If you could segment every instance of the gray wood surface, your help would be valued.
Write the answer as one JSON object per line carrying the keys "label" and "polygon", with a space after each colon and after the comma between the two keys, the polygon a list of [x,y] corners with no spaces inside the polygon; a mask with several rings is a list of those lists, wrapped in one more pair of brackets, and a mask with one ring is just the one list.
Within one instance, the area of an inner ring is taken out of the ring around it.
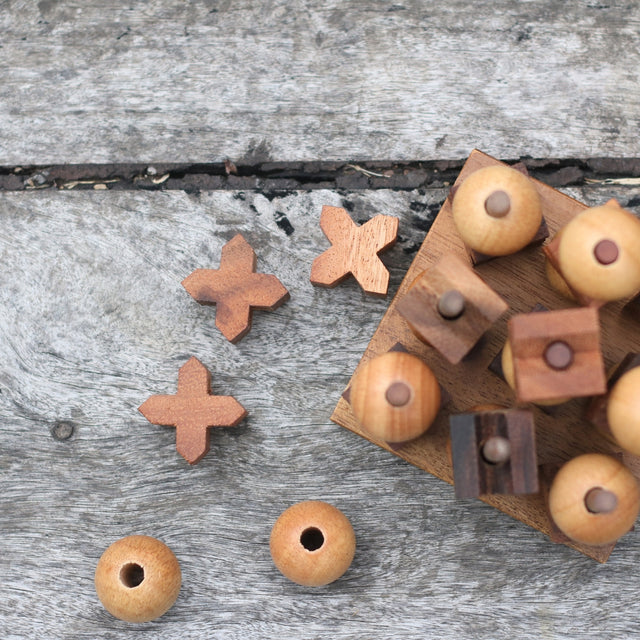
{"label": "gray wood surface", "polygon": [[637,1],[529,0],[423,2],[419,0],[342,2],[338,0],[304,1],[207,0],[200,2],[161,0],[40,0],[1,0],[0,5],[0,159],[1,165],[97,162],[215,162],[228,158],[245,163],[279,160],[437,159],[466,157],[474,146],[500,158],[552,157],[637,156],[640,91],[640,5]]}
{"label": "gray wood surface", "polygon": [[[360,222],[380,212],[400,216],[400,242],[384,257],[391,270],[391,294],[397,288],[446,191],[382,191],[292,193],[269,198],[258,192],[207,192],[198,196],[177,192],[33,192],[0,195],[0,573],[0,638],[90,639],[405,638],[629,638],[639,634],[636,581],[640,550],[638,530],[623,538],[607,565],[600,565],[477,501],[455,501],[452,488],[330,422],[328,418],[389,301],[364,296],[352,280],[330,291],[309,284],[310,262],[328,245],[317,223],[322,203],[348,207]],[[98,603],[93,586],[94,567],[103,550],[116,539],[135,532],[159,537],[175,551],[183,569],[183,588],[174,609],[157,621],[139,627],[114,620]],[[359,543],[353,565],[341,580],[317,590],[288,583],[272,565],[267,544],[271,526],[286,506],[313,497],[334,503],[351,519]],[[252,331],[234,347],[214,328],[214,309],[198,306],[180,286],[181,279],[196,267],[217,267],[222,244],[241,231],[257,250],[259,270],[276,274],[291,291],[291,300],[273,313],[256,313]],[[175,451],[175,430],[148,424],[136,409],[150,394],[175,392],[177,369],[193,354],[212,370],[214,392],[233,394],[249,410],[249,418],[236,429],[213,430],[211,452],[196,467],[189,467]],[[614,196],[639,212],[640,188],[596,184],[568,192],[593,205]],[[293,230],[288,236],[276,222],[287,217]]]}

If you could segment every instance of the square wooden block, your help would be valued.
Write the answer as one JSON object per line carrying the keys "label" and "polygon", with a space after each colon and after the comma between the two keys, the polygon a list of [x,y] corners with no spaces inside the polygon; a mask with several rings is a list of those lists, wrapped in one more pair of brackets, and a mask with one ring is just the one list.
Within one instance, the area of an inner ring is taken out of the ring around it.
{"label": "square wooden block", "polygon": [[416,336],[439,351],[451,364],[457,364],[473,347],[485,332],[508,308],[508,304],[474,272],[470,266],[455,255],[450,254],[442,257],[438,262],[421,273],[416,279],[407,293],[397,305],[398,312],[405,319]]}
{"label": "square wooden block", "polygon": [[538,492],[538,465],[536,452],[534,418],[531,411],[521,410],[505,410],[451,415],[450,428],[455,494],[457,498],[473,498],[489,494],[530,494]]}
{"label": "square wooden block", "polygon": [[600,343],[600,328],[597,308],[578,308],[540,313],[518,314],[508,322],[509,339],[512,349],[517,399],[522,402],[529,402],[596,395],[606,392],[606,379]]}

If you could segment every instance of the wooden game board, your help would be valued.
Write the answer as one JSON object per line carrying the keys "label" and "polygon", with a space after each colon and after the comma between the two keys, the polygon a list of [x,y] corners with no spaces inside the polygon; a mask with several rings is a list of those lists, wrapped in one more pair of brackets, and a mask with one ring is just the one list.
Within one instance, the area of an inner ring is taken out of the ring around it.
{"label": "wooden game board", "polygon": [[[529,312],[537,302],[551,310],[574,306],[550,287],[544,272],[545,259],[540,246],[530,247],[514,255],[495,259],[477,266],[477,273],[510,304],[510,309],[485,335],[483,339],[460,364],[453,366],[432,348],[419,341],[395,308],[415,277],[445,254],[454,253],[470,261],[453,224],[449,197],[445,202],[367,348],[359,365],[399,344],[427,362],[450,397],[431,428],[424,436],[394,451],[387,443],[373,440],[362,432],[345,396],[340,399],[332,415],[332,420],[443,480],[453,484],[453,474],[448,447],[449,415],[467,411],[474,406],[491,403],[514,407],[516,398],[506,382],[487,368],[502,348],[507,332],[507,320],[516,313]],[[547,411],[530,404],[535,417],[539,466],[550,468],[584,452],[600,452],[621,455],[636,475],[640,477],[640,460],[620,451],[584,420],[583,415],[588,399],[575,399]],[[539,494],[523,496],[482,496],[483,501],[600,562],[606,561],[615,545],[592,547],[571,542],[559,536],[548,515],[543,489]],[[639,321],[623,303],[607,304],[600,312],[603,355],[607,369],[616,364],[630,351],[640,351]],[[551,236],[587,206],[538,181],[534,181],[542,199],[543,211]],[[456,185],[474,170],[500,162],[478,151],[473,151],[458,176]]]}

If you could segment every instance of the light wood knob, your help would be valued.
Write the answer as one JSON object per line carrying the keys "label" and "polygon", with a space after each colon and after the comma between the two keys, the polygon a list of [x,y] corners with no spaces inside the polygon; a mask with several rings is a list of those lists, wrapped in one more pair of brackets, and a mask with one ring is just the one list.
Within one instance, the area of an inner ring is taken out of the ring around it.
{"label": "light wood knob", "polygon": [[571,287],[580,294],[601,301],[611,301],[628,297],[640,290],[640,220],[616,204],[607,204],[602,206],[588,209],[574,218],[561,230],[558,251],[558,262],[561,273]]}
{"label": "light wood knob", "polygon": [[635,455],[640,455],[640,367],[635,367],[621,376],[611,391],[607,406],[607,418],[611,433],[616,442],[624,449]]}
{"label": "light wood knob", "polygon": [[147,536],[135,535],[120,539],[107,548],[97,564],[95,574],[95,586],[97,594],[104,607],[115,617],[128,622],[147,622],[164,614],[176,601],[181,585],[181,573],[179,564],[174,554],[165,544],[154,538]]}
{"label": "light wood knob", "polygon": [[452,209],[454,223],[465,244],[472,249],[487,255],[496,256],[506,255],[517,252],[533,240],[542,222],[542,207],[540,198],[534,184],[527,176],[512,168],[505,166],[493,166],[480,169],[468,176],[460,185],[453,198]]}
{"label": "light wood knob", "polygon": [[403,352],[388,352],[369,361],[359,368],[353,379],[350,394],[350,402],[355,415],[364,431],[375,438],[390,443],[398,443],[412,440],[422,435],[431,425],[440,407],[441,397],[439,384],[431,369],[417,357]]}
{"label": "light wood knob", "polygon": [[270,539],[270,550],[274,564],[284,576],[296,583],[305,586],[323,586],[336,580],[344,574],[351,564],[355,553],[356,541],[354,531],[347,517],[335,507],[323,501],[307,501],[293,505],[284,511],[273,526]]}
{"label": "light wood knob", "polygon": [[579,456],[569,461],[559,470],[552,483],[549,494],[549,508],[552,519],[561,531],[568,537],[576,542],[592,545],[602,545],[614,542],[631,529],[637,517],[640,507],[640,490],[635,477],[623,464],[614,458],[606,455],[593,453]]}

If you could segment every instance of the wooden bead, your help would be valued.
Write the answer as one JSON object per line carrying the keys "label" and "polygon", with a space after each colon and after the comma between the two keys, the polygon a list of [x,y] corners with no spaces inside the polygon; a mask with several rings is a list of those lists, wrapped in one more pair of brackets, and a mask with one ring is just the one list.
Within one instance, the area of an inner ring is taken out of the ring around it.
{"label": "wooden bead", "polygon": [[440,407],[441,396],[438,381],[429,367],[417,357],[403,352],[388,352],[365,363],[356,373],[353,379],[350,394],[350,401],[353,411],[363,430],[373,437],[389,443],[398,443],[412,440],[422,435],[431,425]]}
{"label": "wooden bead", "polygon": [[296,583],[305,586],[323,586],[340,578],[350,566],[355,553],[356,541],[354,531],[347,517],[335,507],[323,501],[307,501],[293,505],[284,511],[273,526],[270,539],[270,550],[274,564],[284,576]]}
{"label": "wooden bead", "polygon": [[164,614],[176,601],[181,585],[181,573],[179,564],[174,554],[165,544],[154,538],[147,536],[135,535],[120,539],[107,548],[98,562],[95,573],[95,587],[99,598],[105,608],[115,617],[128,622],[147,622]]}
{"label": "wooden bead", "polygon": [[516,170],[505,166],[491,166],[477,170],[466,178],[460,185],[454,196],[452,206],[453,219],[457,229],[466,245],[477,252],[492,256],[499,256],[514,253],[523,248],[533,240],[542,222],[542,209],[540,197],[533,183],[528,177]]}
{"label": "wooden bead", "polygon": [[557,257],[560,271],[570,287],[579,294],[601,301],[610,301],[629,297],[640,290],[640,221],[617,204],[609,204],[589,209],[578,215],[562,229],[559,241]]}
{"label": "wooden bead", "polygon": [[[505,380],[512,390],[516,391],[515,382],[515,377],[512,351],[510,342],[507,340],[502,350],[501,361],[502,372]],[[567,397],[562,397],[560,398],[545,400],[537,400],[534,404],[541,406],[553,406],[566,402],[571,398]]]}
{"label": "wooden bead", "polygon": [[576,542],[591,545],[602,545],[614,542],[631,529],[637,517],[640,507],[640,490],[635,477],[622,463],[610,456],[592,453],[579,456],[569,461],[559,470],[552,483],[549,493],[549,511],[554,522],[565,535]]}
{"label": "wooden bead", "polygon": [[607,407],[607,419],[611,433],[616,442],[624,449],[635,455],[640,455],[640,367],[635,367],[620,377],[611,391]]}

